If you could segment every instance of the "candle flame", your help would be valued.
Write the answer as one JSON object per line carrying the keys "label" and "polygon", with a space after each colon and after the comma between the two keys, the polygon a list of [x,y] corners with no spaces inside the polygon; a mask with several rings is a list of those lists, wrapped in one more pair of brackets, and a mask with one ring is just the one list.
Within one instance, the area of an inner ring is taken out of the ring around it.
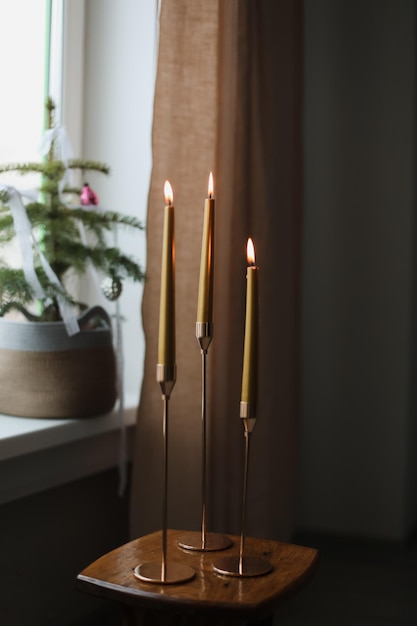
{"label": "candle flame", "polygon": [[247,242],[247,260],[250,266],[251,265],[255,265],[255,251],[253,242],[251,238],[249,238]]}
{"label": "candle flame", "polygon": [[208,192],[209,198],[212,198],[213,196],[214,191],[213,176],[212,172],[210,172],[208,186]]}
{"label": "candle flame", "polygon": [[172,188],[168,180],[166,180],[164,186],[164,192],[166,204],[171,205],[172,205],[173,201],[173,193]]}

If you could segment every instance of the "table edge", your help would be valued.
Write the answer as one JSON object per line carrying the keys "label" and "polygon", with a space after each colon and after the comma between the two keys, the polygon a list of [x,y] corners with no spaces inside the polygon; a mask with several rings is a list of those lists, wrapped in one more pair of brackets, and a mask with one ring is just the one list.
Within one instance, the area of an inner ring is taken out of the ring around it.
{"label": "table edge", "polygon": [[[244,605],[231,606],[230,603],[216,602],[208,600],[202,601],[197,610],[193,600],[185,598],[179,599],[168,595],[162,597],[158,591],[153,592],[149,588],[145,589],[124,586],[94,578],[83,573],[103,557],[117,551],[121,548],[135,543],[139,537],[100,557],[87,566],[77,577],[77,590],[125,605],[136,606],[143,608],[155,608],[155,600],[159,601],[166,611],[174,613],[180,608],[182,613],[210,613],[210,615],[251,616],[255,615],[260,617],[270,615],[281,603],[285,602],[303,588],[316,571],[319,561],[319,552],[314,548],[291,543],[287,544],[305,548],[311,552],[311,561],[308,567],[298,579],[285,586],[279,596],[279,602],[276,597],[265,600],[256,604],[248,603]],[[147,536],[159,534],[160,530]],[[272,540],[276,543],[287,543]]]}

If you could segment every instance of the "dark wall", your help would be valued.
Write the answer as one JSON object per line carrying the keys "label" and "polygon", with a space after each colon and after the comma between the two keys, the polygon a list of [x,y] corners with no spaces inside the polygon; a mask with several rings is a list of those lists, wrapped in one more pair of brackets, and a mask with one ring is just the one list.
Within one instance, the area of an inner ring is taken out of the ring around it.
{"label": "dark wall", "polygon": [[88,564],[110,550],[128,541],[128,495],[122,498],[117,495],[118,485],[118,474],[116,470],[110,470],[100,474],[0,506],[0,623],[5,626],[87,626],[117,624],[119,612],[117,607],[76,590],[76,576]]}
{"label": "dark wall", "polygon": [[300,525],[317,530],[403,540],[416,522],[415,497],[415,356],[415,231],[416,3],[412,0],[305,0],[305,180],[304,199],[305,221],[303,257],[303,421]]}

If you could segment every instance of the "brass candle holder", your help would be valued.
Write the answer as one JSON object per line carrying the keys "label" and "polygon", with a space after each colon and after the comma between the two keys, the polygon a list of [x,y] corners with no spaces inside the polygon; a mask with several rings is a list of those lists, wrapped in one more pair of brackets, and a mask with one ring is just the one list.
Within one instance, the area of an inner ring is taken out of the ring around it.
{"label": "brass candle holder", "polygon": [[245,526],[247,491],[249,459],[250,439],[256,423],[256,410],[254,406],[247,402],[240,402],[240,416],[243,420],[245,443],[245,457],[243,483],[241,527],[239,555],[220,558],[213,563],[213,570],[219,574],[237,577],[253,577],[265,575],[272,570],[272,566],[270,562],[257,556],[244,554],[245,534]]}
{"label": "brass candle holder", "polygon": [[191,531],[181,536],[177,542],[180,547],[187,550],[202,551],[219,551],[228,548],[232,543],[229,537],[215,533],[207,532],[206,511],[206,501],[207,483],[206,479],[207,469],[207,452],[206,387],[207,354],[213,335],[213,327],[212,323],[206,322],[196,322],[196,338],[200,346],[202,361],[202,399],[201,404],[202,426],[202,513],[201,532]]}
{"label": "brass candle holder", "polygon": [[173,561],[167,561],[167,503],[168,489],[167,485],[168,481],[168,410],[170,395],[175,384],[176,378],[176,366],[157,364],[156,375],[157,381],[161,387],[163,403],[163,442],[164,454],[163,452],[164,481],[162,515],[162,551],[161,560],[146,562],[139,565],[134,569],[134,575],[139,579],[146,582],[164,584],[171,584],[185,582],[192,579],[195,575],[195,571],[187,565]]}

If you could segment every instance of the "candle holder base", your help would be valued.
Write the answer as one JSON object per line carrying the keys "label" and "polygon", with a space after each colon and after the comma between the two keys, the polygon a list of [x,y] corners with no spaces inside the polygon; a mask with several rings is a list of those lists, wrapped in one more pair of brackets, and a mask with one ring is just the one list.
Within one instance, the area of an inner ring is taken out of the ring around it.
{"label": "candle holder base", "polygon": [[191,551],[220,551],[228,548],[232,545],[232,541],[227,536],[215,533],[206,533],[205,538],[201,532],[190,532],[181,536],[177,542],[178,546],[183,549]]}
{"label": "candle holder base", "polygon": [[153,561],[139,564],[134,570],[134,575],[140,580],[146,582],[160,584],[171,584],[187,582],[195,577],[195,571],[187,565],[180,563],[170,561],[166,563],[164,572],[161,561]]}
{"label": "candle holder base", "polygon": [[217,560],[213,563],[213,569],[216,573],[228,576],[241,577],[255,577],[268,574],[272,570],[272,566],[270,562],[264,559],[254,556],[244,556],[241,560],[238,555],[236,556],[224,557]]}

